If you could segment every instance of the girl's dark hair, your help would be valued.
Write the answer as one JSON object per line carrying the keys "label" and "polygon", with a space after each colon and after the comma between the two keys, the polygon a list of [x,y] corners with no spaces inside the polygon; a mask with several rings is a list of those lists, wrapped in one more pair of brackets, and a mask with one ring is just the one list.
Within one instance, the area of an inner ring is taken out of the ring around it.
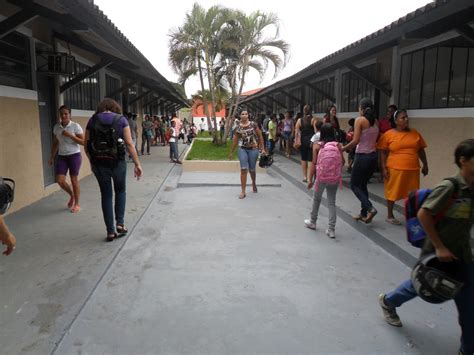
{"label": "girl's dark hair", "polygon": [[467,160],[469,160],[474,157],[474,139],[466,139],[458,144],[458,145],[455,149],[454,156],[455,154],[455,162],[458,167],[461,168],[461,164],[460,161],[461,157],[463,157]]}
{"label": "girl's dark hair", "polygon": [[324,124],[323,121],[319,120],[318,119],[315,125],[316,128],[319,132],[321,129],[321,128],[323,125]]}
{"label": "girl's dark hair", "polygon": [[356,119],[353,118],[349,119],[348,123],[350,127],[354,127],[355,121],[355,120]]}
{"label": "girl's dark hair", "polygon": [[[326,122],[330,122],[330,112],[332,108],[336,108],[337,111],[337,108],[335,104],[332,104],[328,106],[326,110],[326,114],[324,116],[324,120],[325,118]],[[337,129],[341,129],[340,128],[339,122],[337,116],[334,116],[334,120]]]}
{"label": "girl's dark hair", "polygon": [[320,129],[320,141],[327,143],[326,142],[336,141],[335,132],[335,130],[332,124],[330,123],[323,123]]}
{"label": "girl's dark hair", "polygon": [[364,98],[360,100],[359,105],[359,106],[362,110],[362,114],[369,122],[371,127],[372,126],[373,126],[375,122],[375,115],[374,106],[372,100],[368,98]]}
{"label": "girl's dark hair", "polygon": [[71,115],[71,109],[67,106],[65,105],[61,105],[63,106],[60,106],[58,111],[60,112],[62,110],[67,110]]}
{"label": "girl's dark hair", "polygon": [[96,113],[102,113],[100,112],[110,111],[119,114],[123,113],[121,107],[118,103],[118,102],[110,98],[105,98],[98,104],[97,108]]}

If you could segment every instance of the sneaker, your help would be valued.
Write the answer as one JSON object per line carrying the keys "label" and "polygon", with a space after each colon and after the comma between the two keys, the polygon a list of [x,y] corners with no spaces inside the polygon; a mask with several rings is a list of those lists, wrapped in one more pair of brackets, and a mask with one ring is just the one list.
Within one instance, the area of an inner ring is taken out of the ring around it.
{"label": "sneaker", "polygon": [[326,232],[326,234],[329,238],[334,239],[335,237],[335,231],[332,229],[327,229]]}
{"label": "sneaker", "polygon": [[387,323],[393,326],[397,327],[401,327],[403,325],[402,324],[398,315],[396,311],[396,308],[387,306],[385,302],[385,293],[384,295],[383,293],[379,295],[379,303],[382,309],[384,318]]}
{"label": "sneaker", "polygon": [[305,221],[304,219],[304,223],[307,228],[315,230],[316,228],[316,224],[312,222],[311,221],[310,219],[306,219]]}

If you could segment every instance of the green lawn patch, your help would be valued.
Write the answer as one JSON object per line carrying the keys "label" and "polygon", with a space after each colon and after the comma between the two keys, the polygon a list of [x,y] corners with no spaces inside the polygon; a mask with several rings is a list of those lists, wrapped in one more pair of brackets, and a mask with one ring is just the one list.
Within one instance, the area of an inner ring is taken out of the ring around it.
{"label": "green lawn patch", "polygon": [[[222,160],[228,160],[228,155],[231,148],[231,141],[226,145],[214,145],[211,140],[207,140],[195,139],[192,146],[191,151],[187,154],[186,160],[211,160],[215,161]],[[237,160],[237,152],[234,151],[233,160]]]}

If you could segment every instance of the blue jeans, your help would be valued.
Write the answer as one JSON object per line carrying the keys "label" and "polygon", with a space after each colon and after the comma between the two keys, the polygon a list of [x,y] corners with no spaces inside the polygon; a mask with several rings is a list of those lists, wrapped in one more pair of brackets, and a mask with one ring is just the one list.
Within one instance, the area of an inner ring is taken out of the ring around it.
{"label": "blue jeans", "polygon": [[170,159],[173,160],[178,160],[179,158],[179,156],[177,142],[170,142]]}
{"label": "blue jeans", "polygon": [[352,169],[350,184],[351,189],[361,203],[361,210],[360,214],[362,217],[366,217],[369,210],[373,208],[372,204],[369,199],[369,195],[367,187],[368,182],[377,167],[377,152],[367,154],[363,153],[356,153]]}
{"label": "blue jeans", "polygon": [[238,156],[240,163],[240,169],[243,170],[248,170],[252,172],[256,171],[256,163],[259,153],[258,149],[255,148],[251,149],[246,149],[239,147],[238,150]]}
{"label": "blue jeans", "polygon": [[[114,210],[116,224],[123,225],[126,201],[126,176],[127,166],[125,160],[119,160],[116,166],[112,167],[93,165],[92,170],[97,179],[100,188],[101,196],[102,211],[107,230],[107,234],[111,234],[115,233],[114,216]],[[112,197],[113,199],[112,182],[115,195],[115,206],[113,206]]]}
{"label": "blue jeans", "polygon": [[[460,349],[463,354],[470,355],[474,354],[474,262],[467,264],[465,285],[456,296],[454,300],[458,311],[458,318],[462,333],[461,338],[461,345]],[[393,291],[387,294],[385,298],[385,303],[391,307],[398,307],[417,296],[411,280],[406,280]]]}
{"label": "blue jeans", "polygon": [[275,141],[273,139],[269,139],[267,143],[267,147],[269,154],[269,155],[273,155],[274,147],[275,149]]}

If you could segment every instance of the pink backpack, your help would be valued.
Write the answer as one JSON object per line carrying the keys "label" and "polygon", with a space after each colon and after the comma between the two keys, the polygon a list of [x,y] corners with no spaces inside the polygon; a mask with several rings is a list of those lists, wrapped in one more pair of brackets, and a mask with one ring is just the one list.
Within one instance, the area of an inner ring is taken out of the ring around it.
{"label": "pink backpack", "polygon": [[337,184],[342,185],[342,160],[341,153],[338,146],[338,142],[333,141],[325,143],[320,141],[321,148],[319,151],[317,160],[316,169],[316,178],[315,189],[317,190],[319,182],[330,184]]}

